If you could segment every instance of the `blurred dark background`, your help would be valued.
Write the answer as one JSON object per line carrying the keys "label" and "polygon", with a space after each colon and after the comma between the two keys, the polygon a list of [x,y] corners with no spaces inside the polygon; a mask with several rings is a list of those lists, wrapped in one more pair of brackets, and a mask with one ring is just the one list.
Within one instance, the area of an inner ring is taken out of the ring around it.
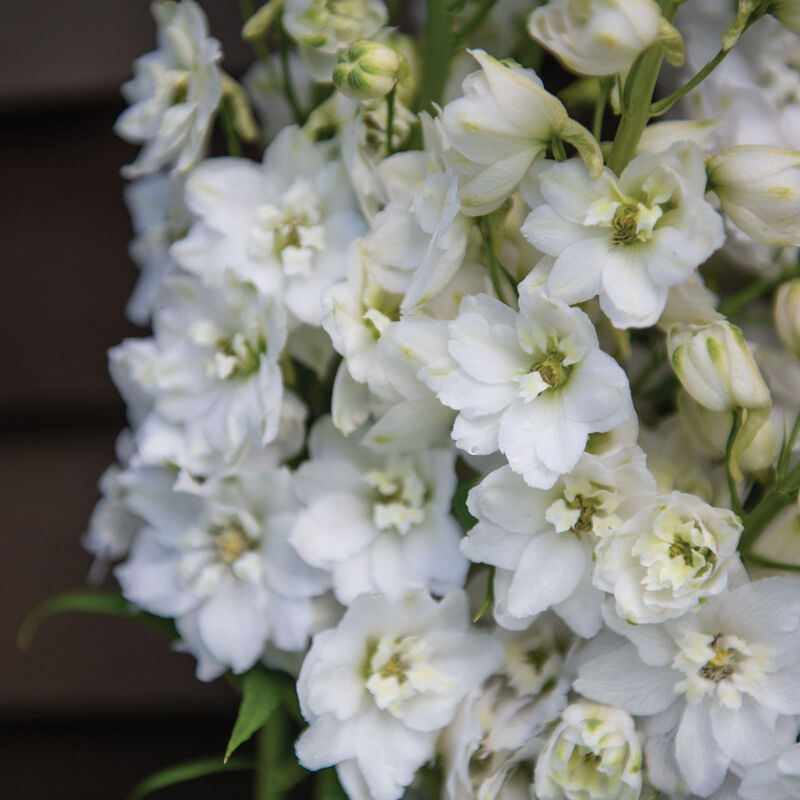
{"label": "blurred dark background", "polygon": [[[44,623],[30,652],[19,653],[14,640],[23,615],[41,600],[60,591],[84,587],[91,560],[78,544],[98,495],[96,481],[113,456],[114,439],[125,423],[123,407],[107,374],[106,350],[127,336],[147,334],[124,321],[123,308],[136,279],[136,269],[125,254],[131,226],[122,199],[119,167],[133,159],[136,149],[116,139],[110,127],[124,106],[117,87],[131,75],[131,61],[154,46],[154,28],[146,0],[0,0],[0,180],[2,291],[0,322],[0,771],[0,797],[118,800],[148,773],[189,757],[222,754],[236,711],[236,697],[225,683],[201,684],[194,679],[192,658],[172,653],[162,640],[136,622],[70,612]],[[229,71],[238,76],[248,56],[237,35],[241,23],[236,0],[203,0],[214,34],[223,42]],[[228,774],[154,793],[156,799],[249,797],[249,776]]]}

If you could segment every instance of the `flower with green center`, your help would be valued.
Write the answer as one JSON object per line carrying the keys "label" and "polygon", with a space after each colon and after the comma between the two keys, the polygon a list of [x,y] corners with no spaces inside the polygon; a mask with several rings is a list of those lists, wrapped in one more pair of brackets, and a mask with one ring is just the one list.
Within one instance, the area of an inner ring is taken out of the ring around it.
{"label": "flower with green center", "polygon": [[542,800],[636,800],[641,796],[643,759],[641,746],[631,716],[623,710],[581,700],[567,707],[538,759],[535,774],[535,795]]}
{"label": "flower with green center", "polygon": [[665,308],[669,287],[683,283],[724,241],[723,219],[705,199],[706,177],[702,154],[695,146],[683,143],[659,153],[643,153],[632,160],[618,178],[607,167],[599,177],[594,177],[579,158],[550,165],[539,174],[537,181],[521,188],[532,209],[521,230],[533,246],[555,259],[548,271],[546,286],[548,293],[574,305],[598,295],[602,309],[617,328],[647,327],[655,323]]}
{"label": "flower with green center", "polygon": [[598,587],[615,595],[617,611],[622,617],[637,623],[658,622],[682,615],[708,598],[723,591],[727,584],[729,570],[737,563],[736,549],[742,528],[739,518],[729,510],[711,507],[693,495],[674,492],[669,495],[657,497],[634,515],[612,536],[601,539],[598,544],[594,582]]}

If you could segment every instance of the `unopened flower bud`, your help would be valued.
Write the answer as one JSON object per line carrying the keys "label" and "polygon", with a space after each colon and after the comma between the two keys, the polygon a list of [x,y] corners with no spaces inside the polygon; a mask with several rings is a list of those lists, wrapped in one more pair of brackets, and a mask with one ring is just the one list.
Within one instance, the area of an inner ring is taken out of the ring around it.
{"label": "unopened flower bud", "polygon": [[684,59],[684,45],[681,35],[662,15],[659,5],[653,0],[552,0],[548,4],[533,11],[527,23],[530,36],[556,55],[568,69],[580,74],[604,76],[624,72],[629,69],[640,53],[653,44],[660,44],[668,61],[674,64],[682,64]]}
{"label": "unopened flower bud", "polygon": [[779,335],[786,348],[800,356],[800,279],[795,279],[782,284],[776,295],[774,309],[775,324]]}
{"label": "unopened flower bud", "polygon": [[704,407],[717,411],[735,408],[758,409],[768,408],[771,403],[770,394],[740,329],[726,320],[703,325],[675,325],[668,331],[667,344],[674,371],[687,392]]}
{"label": "unopened flower bud", "polygon": [[379,98],[388,94],[395,86],[400,78],[403,65],[402,56],[391,46],[368,40],[362,40],[354,43],[340,55],[333,71],[333,82],[341,92],[352,99],[360,101]]}
{"label": "unopened flower bud", "polygon": [[736,225],[754,239],[775,246],[800,246],[800,151],[792,151],[763,146],[737,146],[725,148],[706,161],[709,189],[716,193],[725,212]]}

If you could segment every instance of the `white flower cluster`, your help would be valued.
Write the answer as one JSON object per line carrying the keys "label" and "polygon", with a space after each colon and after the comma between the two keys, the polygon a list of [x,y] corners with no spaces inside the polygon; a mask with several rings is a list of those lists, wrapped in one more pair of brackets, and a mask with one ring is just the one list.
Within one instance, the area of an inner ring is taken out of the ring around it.
{"label": "white flower cluster", "polygon": [[[393,30],[380,0],[271,0],[245,25],[245,37],[280,43],[282,58],[265,56],[245,81],[252,98],[218,68],[222,52],[195,0],[154,3],[159,48],[138,60],[118,132],[144,147],[126,173],[136,238],[130,250],[143,272],[128,313],[153,333],[111,350],[110,370],[129,407],[129,421],[85,540],[100,569],[111,562],[124,596],[143,611],[172,619],[203,680],[261,665],[293,673],[306,728],[295,745],[297,758],[309,771],[333,766],[352,800],[397,800],[406,792],[452,800],[634,800],[647,797],[800,798],[800,580],[787,572],[800,563],[800,263],[800,151],[800,88],[797,2],[740,2],[737,19],[724,1],[683,5],[669,0],[554,0],[544,6],[500,0],[476,41],[471,68],[443,106],[430,86],[486,14],[469,3],[452,3],[453,39],[438,49]],[[558,98],[546,88],[531,59],[547,74],[579,76]],[[686,95],[685,114],[710,118],[648,122]],[[672,69],[653,95],[662,59],[680,66],[686,55],[686,86]],[[229,154],[211,156],[211,130],[220,120]],[[260,160],[242,154],[242,142],[267,140]],[[263,120],[258,136],[248,138],[251,102]],[[499,25],[503,13],[523,14],[519,26]]]}

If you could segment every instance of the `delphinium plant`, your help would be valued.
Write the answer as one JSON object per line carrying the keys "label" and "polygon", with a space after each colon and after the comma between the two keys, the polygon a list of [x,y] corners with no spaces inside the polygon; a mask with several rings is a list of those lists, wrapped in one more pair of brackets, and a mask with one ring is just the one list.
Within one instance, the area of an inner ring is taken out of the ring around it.
{"label": "delphinium plant", "polygon": [[[414,4],[373,0],[239,0],[255,63],[238,81],[221,69],[222,49],[195,0],[154,3],[158,48],[136,60],[116,132],[142,149],[123,171],[135,235],[130,251],[142,273],[127,313],[153,332],[111,350],[110,371],[128,405],[129,419],[83,543],[95,556],[94,577],[112,567],[121,593],[79,592],[49,600],[25,623],[23,639],[51,612],[75,608],[133,616],[155,626],[195,660],[200,681],[225,676],[243,695],[227,753],[150,777],[138,792],[218,769],[253,768],[258,799],[315,791],[318,798],[468,800],[800,797],[800,505],[800,151],[800,2],[792,0],[599,0],[431,0]],[[230,756],[255,733],[254,757]]]}

